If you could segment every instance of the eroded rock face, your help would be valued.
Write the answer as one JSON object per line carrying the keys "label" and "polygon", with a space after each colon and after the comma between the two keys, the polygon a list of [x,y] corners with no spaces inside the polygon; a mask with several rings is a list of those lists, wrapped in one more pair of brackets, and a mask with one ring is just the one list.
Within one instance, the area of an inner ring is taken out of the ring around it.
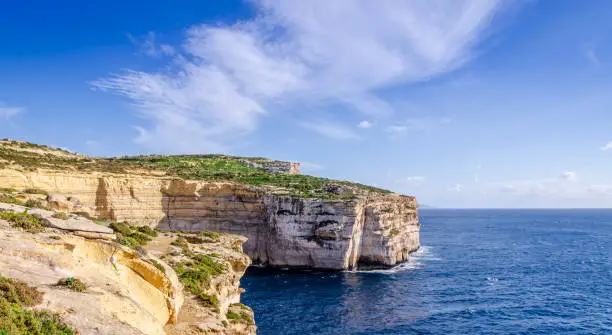
{"label": "eroded rock face", "polygon": [[[40,289],[44,294],[44,300],[40,307],[61,314],[63,319],[82,334],[164,334],[163,327],[166,323],[176,321],[176,316],[182,303],[182,295],[180,286],[175,286],[168,278],[173,274],[163,274],[151,264],[139,258],[134,251],[103,240],[92,240],[54,229],[42,233],[34,234],[11,228],[6,221],[0,221],[0,275],[23,281]],[[76,292],[56,285],[59,278],[76,277],[83,281],[88,287],[85,292]]]}
{"label": "eroded rock face", "polygon": [[34,171],[3,169],[0,173],[0,187],[10,187],[18,189],[37,188],[45,190],[58,199],[70,199],[69,203],[61,206],[74,212],[83,211],[98,217],[138,224],[144,224],[169,230],[207,230],[232,233],[248,237],[243,249],[255,262],[278,266],[300,266],[330,269],[353,269],[361,262],[384,266],[391,266],[407,259],[408,254],[419,247],[419,227],[416,198],[397,195],[383,195],[369,198],[364,197],[353,200],[327,200],[298,198],[268,194],[255,187],[226,182],[214,182],[192,181],[153,175],[118,175],[98,172],[86,173],[38,170]]}
{"label": "eroded rock face", "polygon": [[[45,228],[42,232],[30,233],[12,226],[0,217],[0,276],[16,279],[38,288],[45,294],[43,303],[36,307],[60,314],[65,322],[82,334],[165,334],[180,335],[208,333],[243,335],[255,334],[254,314],[250,308],[239,303],[241,293],[240,280],[251,261],[241,248],[247,238],[229,234],[213,234],[214,238],[201,237],[197,234],[159,233],[138,252],[114,242],[115,234],[111,229],[85,218],[67,214],[63,219],[54,217],[58,212],[37,208],[28,208],[26,212],[40,219]],[[187,261],[198,254],[210,256],[223,267],[223,272],[211,276],[206,292],[217,301],[216,309],[205,305],[186,289],[174,270],[177,262]],[[74,277],[84,282],[87,288],[84,292],[76,292],[56,284],[60,278]],[[180,236],[189,236],[189,256],[181,249],[170,244]],[[0,203],[0,211],[6,212],[23,213],[27,208],[14,204]],[[228,319],[229,311],[241,316],[237,319]]]}

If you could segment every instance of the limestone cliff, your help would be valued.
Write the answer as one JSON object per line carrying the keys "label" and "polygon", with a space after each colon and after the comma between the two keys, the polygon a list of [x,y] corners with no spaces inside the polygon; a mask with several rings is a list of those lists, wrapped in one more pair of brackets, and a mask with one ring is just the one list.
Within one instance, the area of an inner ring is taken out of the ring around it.
{"label": "limestone cliff", "polygon": [[[238,172],[233,176],[224,171],[216,174],[200,169],[186,176],[201,176],[207,180],[180,178],[168,172],[173,166],[168,164],[165,172],[158,168],[149,168],[158,162],[150,158],[139,165],[117,165],[115,161],[97,161],[91,158],[74,157],[71,164],[70,154],[60,152],[61,160],[53,158],[56,152],[44,148],[18,147],[0,141],[0,164],[4,153],[4,168],[0,168],[0,186],[18,189],[39,188],[49,192],[48,204],[58,209],[75,212],[86,212],[96,217],[147,225],[167,230],[208,230],[238,234],[249,238],[244,246],[245,252],[256,262],[277,266],[303,266],[328,269],[353,269],[360,263],[383,266],[391,266],[407,259],[408,254],[419,247],[419,225],[415,198],[343,183],[339,183],[303,176],[276,177],[272,175],[261,175],[258,169],[250,167],[246,170],[232,165]],[[272,180],[275,184],[251,184],[244,182],[213,180],[232,177],[237,180],[252,171],[260,179]],[[193,157],[182,161],[181,173],[202,164]],[[302,187],[292,191],[286,187],[296,184]],[[46,160],[36,161],[37,157],[45,157]],[[304,189],[303,184],[316,190]],[[220,161],[226,165],[234,162]]]}

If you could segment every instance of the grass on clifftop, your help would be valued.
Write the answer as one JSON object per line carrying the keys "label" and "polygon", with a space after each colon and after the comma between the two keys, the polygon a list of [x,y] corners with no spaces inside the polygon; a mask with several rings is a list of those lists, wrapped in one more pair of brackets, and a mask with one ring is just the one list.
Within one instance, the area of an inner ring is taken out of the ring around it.
{"label": "grass on clifftop", "polygon": [[[132,162],[141,167],[164,170],[169,174],[178,176],[185,179],[220,181],[231,181],[244,184],[259,186],[273,186],[286,189],[288,194],[296,197],[319,198],[351,198],[355,196],[350,189],[356,189],[363,192],[390,193],[390,191],[360,184],[343,181],[338,181],[306,175],[293,175],[281,173],[272,173],[262,169],[250,167],[242,163],[235,157],[216,155],[205,155],[201,156],[144,156],[126,157],[118,160]],[[332,192],[332,188],[336,190],[336,193]]]}
{"label": "grass on clifftop", "polygon": [[35,288],[29,286],[22,282],[16,281],[9,278],[0,277],[0,335],[23,335],[27,334],[42,335],[52,334],[57,335],[70,335],[76,333],[69,326],[62,322],[58,315],[50,313],[46,311],[25,309],[24,307],[30,307],[41,303],[43,294]]}
{"label": "grass on clifftop", "polygon": [[[13,164],[17,164],[29,169],[39,168],[62,169],[69,169],[87,171],[102,171],[116,173],[125,173],[136,170],[163,171],[168,175],[187,179],[213,181],[230,181],[249,185],[280,188],[275,191],[280,194],[297,197],[310,198],[339,199],[353,199],[357,193],[369,193],[386,194],[391,192],[380,188],[344,181],[340,181],[305,175],[293,175],[278,173],[272,173],[260,168],[250,167],[239,161],[244,160],[255,162],[268,159],[261,158],[237,157],[222,155],[199,155],[165,156],[160,155],[113,158],[95,158],[77,155],[71,155],[64,151],[57,151],[47,147],[29,143],[0,141],[0,168]],[[42,153],[25,150],[23,148],[40,150]]]}

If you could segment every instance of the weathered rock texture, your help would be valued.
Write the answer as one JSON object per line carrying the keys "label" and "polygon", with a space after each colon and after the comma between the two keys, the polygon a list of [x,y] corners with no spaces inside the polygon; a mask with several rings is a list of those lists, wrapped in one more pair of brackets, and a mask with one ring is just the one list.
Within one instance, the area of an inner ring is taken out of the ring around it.
{"label": "weathered rock texture", "polygon": [[303,266],[330,269],[353,269],[360,262],[390,266],[407,259],[409,253],[419,248],[419,226],[416,200],[412,197],[391,194],[357,198],[353,200],[330,200],[299,198],[269,194],[256,187],[228,182],[209,182],[185,180],[151,174],[116,174],[100,172],[57,171],[40,169],[30,170],[9,167],[0,170],[0,186],[19,189],[38,188],[50,193],[48,204],[59,209],[75,212],[82,211],[98,217],[173,230],[208,230],[235,233],[249,238],[243,249],[254,261],[276,266]]}
{"label": "weathered rock texture", "polygon": [[[112,230],[85,218],[72,215],[66,220],[53,217],[56,212],[31,207],[27,212],[43,219],[46,228],[44,232],[33,234],[11,227],[9,223],[0,218],[0,276],[7,277],[26,282],[44,292],[44,302],[37,307],[61,314],[63,320],[82,334],[163,334],[180,335],[210,333],[240,335],[255,334],[256,328],[253,322],[253,312],[246,306],[239,304],[241,294],[244,290],[239,287],[239,282],[251,260],[242,251],[241,246],[246,239],[240,236],[223,234],[213,241],[201,238],[189,243],[192,254],[214,255],[216,261],[225,265],[225,271],[213,277],[206,292],[218,300],[218,310],[203,306],[197,298],[187,292],[183,292],[183,286],[170,264],[185,257],[170,244],[178,235],[174,233],[159,234],[141,250],[145,255],[113,242],[115,235]],[[85,292],[75,292],[56,284],[60,278],[74,277],[83,281],[88,287]],[[0,211],[11,212],[24,212],[26,208],[15,204],[0,203]],[[227,312],[238,308],[250,321],[227,319]]]}
{"label": "weathered rock texture", "polygon": [[[218,238],[212,239],[196,235],[171,233],[163,233],[145,246],[149,254],[157,256],[170,264],[187,261],[198,255],[214,255],[214,259],[225,266],[225,272],[212,277],[206,293],[217,297],[219,303],[218,310],[211,309],[203,306],[196,296],[185,293],[186,297],[176,322],[167,324],[164,328],[167,334],[172,335],[198,334],[205,332],[228,334],[255,334],[256,328],[253,322],[253,311],[240,303],[240,296],[244,291],[240,286],[240,280],[247,268],[251,263],[249,257],[243,253],[241,247],[247,238],[230,234],[222,234]],[[237,305],[241,307],[241,312],[248,314],[250,323],[243,320],[232,320],[227,318],[227,312]],[[191,242],[187,243],[190,252],[188,257],[181,249],[171,245],[171,242],[176,240],[178,236],[186,237]]]}
{"label": "weathered rock texture", "polygon": [[261,160],[256,162],[249,160],[243,159],[239,161],[248,166],[256,168],[260,168],[265,170],[269,172],[275,173],[300,174],[300,163],[294,162],[288,162],[269,160]]}
{"label": "weathered rock texture", "polygon": [[[104,240],[79,237],[74,234],[85,230],[65,230],[52,228],[42,233],[34,234],[11,228],[7,222],[0,219],[0,275],[23,281],[40,289],[44,293],[44,301],[40,307],[61,314],[64,320],[82,334],[164,334],[163,325],[177,321],[177,316],[183,301],[182,291],[174,272],[163,273],[150,263],[142,259],[132,250]],[[65,277],[75,277],[81,279],[88,287],[87,291],[80,293],[56,285],[59,279]],[[15,205],[0,204],[4,211],[22,212],[25,208]],[[29,211],[50,219],[49,212],[37,209]]]}

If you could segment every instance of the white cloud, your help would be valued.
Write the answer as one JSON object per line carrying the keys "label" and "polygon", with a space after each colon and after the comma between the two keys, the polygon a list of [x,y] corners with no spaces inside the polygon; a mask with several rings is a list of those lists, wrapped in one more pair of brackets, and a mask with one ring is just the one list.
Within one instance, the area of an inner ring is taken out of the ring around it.
{"label": "white cloud", "polygon": [[575,172],[569,171],[565,171],[567,172],[564,172],[558,177],[562,180],[571,182],[575,182],[577,179],[577,175]]}
{"label": "white cloud", "polygon": [[590,189],[591,185],[585,182],[580,181],[576,172],[570,171],[566,171],[553,178],[545,178],[521,180],[493,182],[484,183],[482,186],[487,193],[496,193],[508,195],[523,196],[529,196],[547,198],[578,197],[585,194]]}
{"label": "white cloud", "polygon": [[7,120],[11,118],[16,115],[25,111],[25,108],[19,107],[0,107],[0,118]]}
{"label": "white cloud", "polygon": [[344,126],[343,125],[325,122],[304,122],[300,124],[305,128],[309,129],[319,134],[329,138],[342,140],[355,139],[360,137],[350,129]]}
{"label": "white cloud", "polygon": [[153,57],[172,56],[176,54],[175,48],[167,44],[161,44],[157,43],[157,37],[154,32],[150,32],[142,38],[136,38],[130,34],[127,35],[131,42],[139,48],[139,52],[148,56]]}
{"label": "white cloud", "polygon": [[423,184],[425,182],[426,178],[423,176],[411,176],[401,179],[398,180],[395,182],[402,183],[417,186],[419,186]]}
{"label": "white cloud", "polygon": [[420,118],[409,118],[390,126],[386,127],[385,131],[392,135],[398,135],[406,133],[410,131],[423,131],[437,126],[450,124],[452,121],[451,119],[446,117],[442,118],[426,117],[422,117]]}
{"label": "white cloud", "polygon": [[612,141],[610,142],[609,142],[600,148],[602,151],[606,151],[612,149]]}
{"label": "white cloud", "polygon": [[300,168],[301,172],[308,172],[324,170],[326,168],[325,167],[319,164],[310,162],[300,162]]}
{"label": "white cloud", "polygon": [[369,121],[365,120],[364,120],[360,122],[359,123],[357,126],[358,128],[367,129],[371,128],[373,125],[373,123]]}
{"label": "white cloud", "polygon": [[[155,147],[171,148],[175,151],[217,149],[256,129],[259,118],[268,113],[283,110],[302,109],[307,105],[344,104],[346,109],[370,115],[394,113],[392,104],[376,94],[377,89],[396,84],[421,81],[454,70],[472,58],[472,50],[485,35],[484,31],[495,13],[500,11],[499,2],[488,0],[468,0],[360,1],[338,0],[332,1],[264,0],[256,3],[258,14],[255,19],[228,26],[203,25],[191,27],[181,48],[173,48],[177,53],[166,70],[153,73],[130,71],[93,82],[93,86],[128,98],[144,118],[152,122],[153,126],[141,132],[138,141]],[[155,36],[151,34],[145,45],[145,53],[156,55]]]}
{"label": "white cloud", "polygon": [[456,192],[462,192],[464,190],[464,186],[461,184],[457,184],[453,185],[450,189],[451,191]]}
{"label": "white cloud", "polygon": [[585,55],[588,61],[596,68],[600,66],[600,60],[596,52],[595,48],[591,45],[592,46],[587,46],[585,50]]}

